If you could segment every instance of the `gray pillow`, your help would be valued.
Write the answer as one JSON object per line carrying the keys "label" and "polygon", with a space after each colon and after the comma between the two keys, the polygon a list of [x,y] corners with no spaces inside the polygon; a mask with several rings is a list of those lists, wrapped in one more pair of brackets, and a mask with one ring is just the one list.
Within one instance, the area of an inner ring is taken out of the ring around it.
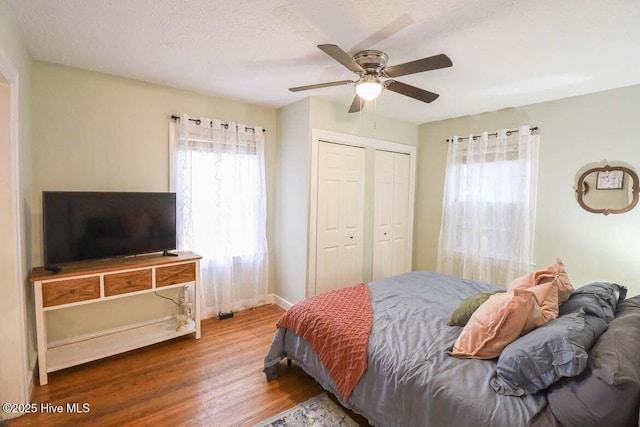
{"label": "gray pillow", "polygon": [[611,386],[594,375],[591,369],[588,365],[581,375],[573,378],[564,378],[550,387],[547,396],[550,409],[560,425],[568,427],[637,426],[638,419],[637,398],[630,391],[628,386]]}
{"label": "gray pillow", "polygon": [[607,322],[599,317],[588,315],[582,311],[566,315],[550,321],[509,344],[500,355],[496,367],[496,377],[492,378],[490,384],[498,394],[517,396],[537,393],[563,377],[571,377],[579,375],[587,365],[588,357],[587,353],[599,337],[607,328]]}
{"label": "gray pillow", "polygon": [[589,353],[588,366],[582,374],[575,378],[562,380],[550,387],[547,395],[550,408],[557,419],[563,426],[637,426],[640,412],[640,295],[619,303],[614,319]]}
{"label": "gray pillow", "polygon": [[612,321],[618,302],[624,300],[626,293],[626,287],[614,283],[600,282],[596,282],[584,286],[572,292],[569,299],[559,307],[559,316],[571,313],[576,313],[582,310],[587,314],[595,315],[608,321]]}

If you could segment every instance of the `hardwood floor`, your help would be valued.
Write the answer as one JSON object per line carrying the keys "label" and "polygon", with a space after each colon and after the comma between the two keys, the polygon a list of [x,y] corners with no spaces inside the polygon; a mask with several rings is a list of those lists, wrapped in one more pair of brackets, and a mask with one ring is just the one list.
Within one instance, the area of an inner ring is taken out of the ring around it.
{"label": "hardwood floor", "polygon": [[[202,336],[200,340],[185,337],[50,374],[48,385],[35,386],[32,401],[38,405],[38,413],[25,415],[9,421],[8,426],[46,426],[90,425],[94,426],[153,425],[159,426],[172,425],[238,426],[251,425],[277,414],[324,391],[321,386],[294,364],[288,368],[284,360],[279,368],[279,379],[267,382],[262,372],[263,360],[275,331],[275,323],[283,311],[276,306],[268,305],[234,314],[235,318],[226,320],[208,319],[202,321]],[[80,412],[87,403],[89,411],[84,413],[41,413],[41,405],[61,406],[77,403]],[[363,417],[349,413],[360,425],[367,425]]]}

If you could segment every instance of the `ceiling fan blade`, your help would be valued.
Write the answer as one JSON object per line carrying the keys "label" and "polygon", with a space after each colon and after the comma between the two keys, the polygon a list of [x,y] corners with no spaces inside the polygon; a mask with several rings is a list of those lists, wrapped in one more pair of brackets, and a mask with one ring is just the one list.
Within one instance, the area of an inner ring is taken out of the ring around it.
{"label": "ceiling fan blade", "polygon": [[316,46],[320,49],[335,60],[350,70],[355,73],[364,73],[365,71],[359,64],[354,61],[352,57],[336,45],[332,44],[324,44]]}
{"label": "ceiling fan blade", "polygon": [[351,113],[357,112],[361,111],[362,108],[364,108],[364,104],[367,102],[356,94],[348,112]]}
{"label": "ceiling fan blade", "polygon": [[437,55],[417,60],[397,65],[386,67],[384,73],[389,77],[397,77],[432,70],[449,67],[453,66],[452,62],[448,56],[444,54]]}
{"label": "ceiling fan blade", "polygon": [[340,81],[337,81],[325,83],[315,84],[297,87],[289,88],[289,91],[294,92],[302,91],[307,90],[321,88],[334,86],[345,85],[354,83],[353,81],[349,80],[344,80]]}
{"label": "ceiling fan blade", "polygon": [[387,89],[400,94],[428,103],[435,101],[439,96],[439,95],[407,84],[392,80],[390,80],[384,83]]}

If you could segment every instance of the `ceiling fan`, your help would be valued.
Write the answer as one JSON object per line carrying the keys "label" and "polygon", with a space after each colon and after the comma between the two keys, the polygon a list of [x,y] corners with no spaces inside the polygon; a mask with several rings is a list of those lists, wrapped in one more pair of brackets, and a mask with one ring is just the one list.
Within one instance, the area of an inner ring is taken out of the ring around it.
{"label": "ceiling fan", "polygon": [[358,52],[352,57],[335,44],[322,44],[317,47],[360,77],[356,81],[345,80],[295,87],[288,89],[293,92],[342,85],[355,84],[356,94],[348,113],[359,112],[364,106],[365,102],[376,98],[381,92],[383,87],[394,92],[428,103],[432,102],[437,99],[440,95],[392,79],[393,78],[426,71],[449,67],[453,65],[449,57],[445,53],[393,66],[387,66],[388,54],[378,50],[364,50]]}

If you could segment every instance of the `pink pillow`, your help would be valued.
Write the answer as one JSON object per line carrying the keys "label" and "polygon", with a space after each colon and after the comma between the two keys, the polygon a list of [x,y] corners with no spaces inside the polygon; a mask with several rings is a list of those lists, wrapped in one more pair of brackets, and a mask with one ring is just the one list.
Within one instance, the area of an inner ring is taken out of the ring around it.
{"label": "pink pillow", "polygon": [[562,283],[560,276],[555,276],[551,281],[526,288],[515,288],[507,292],[493,295],[474,312],[455,343],[451,354],[457,357],[487,359],[498,357],[504,348],[514,340],[553,319],[557,318],[558,312],[559,289]]}
{"label": "pink pillow", "polygon": [[494,294],[474,312],[455,343],[451,355],[463,358],[489,359],[498,357],[504,348],[523,333],[525,327],[532,328],[538,325],[542,318],[542,314],[534,293],[519,288],[505,293]]}
{"label": "pink pillow", "polygon": [[526,289],[546,283],[553,282],[557,277],[558,297],[558,304],[562,304],[567,300],[574,289],[569,279],[564,265],[561,259],[558,258],[555,264],[515,279],[507,287],[508,290],[519,289]]}
{"label": "pink pillow", "polygon": [[531,293],[536,297],[536,306],[530,313],[522,333],[523,335],[551,320],[558,317],[558,284],[559,280],[556,278],[551,282],[532,287],[524,290]]}

